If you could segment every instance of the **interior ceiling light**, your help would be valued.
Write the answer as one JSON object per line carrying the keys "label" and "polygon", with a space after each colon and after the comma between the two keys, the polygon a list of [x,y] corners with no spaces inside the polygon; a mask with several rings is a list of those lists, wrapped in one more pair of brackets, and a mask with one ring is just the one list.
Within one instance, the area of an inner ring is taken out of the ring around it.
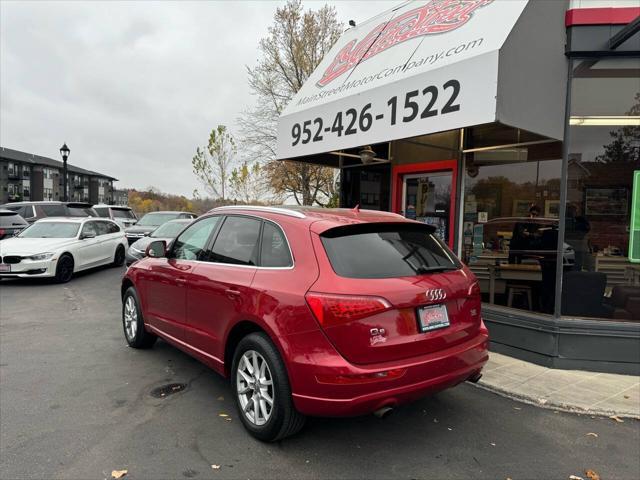
{"label": "interior ceiling light", "polygon": [[570,125],[589,126],[640,126],[640,116],[572,116],[570,119]]}

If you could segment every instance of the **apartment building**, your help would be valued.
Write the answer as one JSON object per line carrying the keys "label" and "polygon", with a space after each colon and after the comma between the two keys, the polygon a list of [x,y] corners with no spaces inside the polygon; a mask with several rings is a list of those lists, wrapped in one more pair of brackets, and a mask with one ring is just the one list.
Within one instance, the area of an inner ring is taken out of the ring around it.
{"label": "apartment building", "polygon": [[[63,161],[15,150],[0,146],[0,204],[17,201],[63,200]],[[110,176],[68,164],[67,172],[68,176],[67,183],[69,201],[81,201],[95,204],[100,203],[112,203],[114,194],[113,183],[116,179]]]}

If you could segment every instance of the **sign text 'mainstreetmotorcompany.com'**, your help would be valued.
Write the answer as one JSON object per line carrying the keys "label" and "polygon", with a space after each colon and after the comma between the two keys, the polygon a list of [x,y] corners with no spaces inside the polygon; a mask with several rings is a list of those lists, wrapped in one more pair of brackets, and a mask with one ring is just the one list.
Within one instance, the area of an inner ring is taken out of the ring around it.
{"label": "sign text 'mainstreetmotorcompany.com'", "polygon": [[322,91],[313,95],[304,97],[297,101],[297,105],[303,105],[320,100],[362,85],[394,75],[405,73],[412,69],[426,64],[432,65],[444,58],[450,57],[472,49],[481,45],[484,38],[479,38],[438,53],[427,56],[417,60],[410,60],[403,64],[393,67],[387,67],[375,74],[369,75],[359,79],[347,81],[340,86],[332,89]]}

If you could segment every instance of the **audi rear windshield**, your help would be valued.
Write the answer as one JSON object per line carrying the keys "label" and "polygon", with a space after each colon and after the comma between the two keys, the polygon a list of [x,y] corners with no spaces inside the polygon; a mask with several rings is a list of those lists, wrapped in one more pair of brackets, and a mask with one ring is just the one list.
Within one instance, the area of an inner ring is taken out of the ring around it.
{"label": "audi rear windshield", "polygon": [[460,262],[441,240],[434,235],[432,227],[416,224],[394,224],[372,223],[339,227],[331,229],[321,235],[322,242],[334,271],[342,277],[374,279],[421,275],[454,270],[461,268]]}

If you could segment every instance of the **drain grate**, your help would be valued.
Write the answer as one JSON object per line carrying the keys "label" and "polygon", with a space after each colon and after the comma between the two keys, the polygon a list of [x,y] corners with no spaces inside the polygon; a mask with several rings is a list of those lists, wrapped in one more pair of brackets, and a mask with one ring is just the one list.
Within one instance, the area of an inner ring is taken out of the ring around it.
{"label": "drain grate", "polygon": [[150,391],[150,395],[155,398],[164,398],[168,396],[182,391],[186,389],[187,385],[182,383],[172,383],[157,387]]}

